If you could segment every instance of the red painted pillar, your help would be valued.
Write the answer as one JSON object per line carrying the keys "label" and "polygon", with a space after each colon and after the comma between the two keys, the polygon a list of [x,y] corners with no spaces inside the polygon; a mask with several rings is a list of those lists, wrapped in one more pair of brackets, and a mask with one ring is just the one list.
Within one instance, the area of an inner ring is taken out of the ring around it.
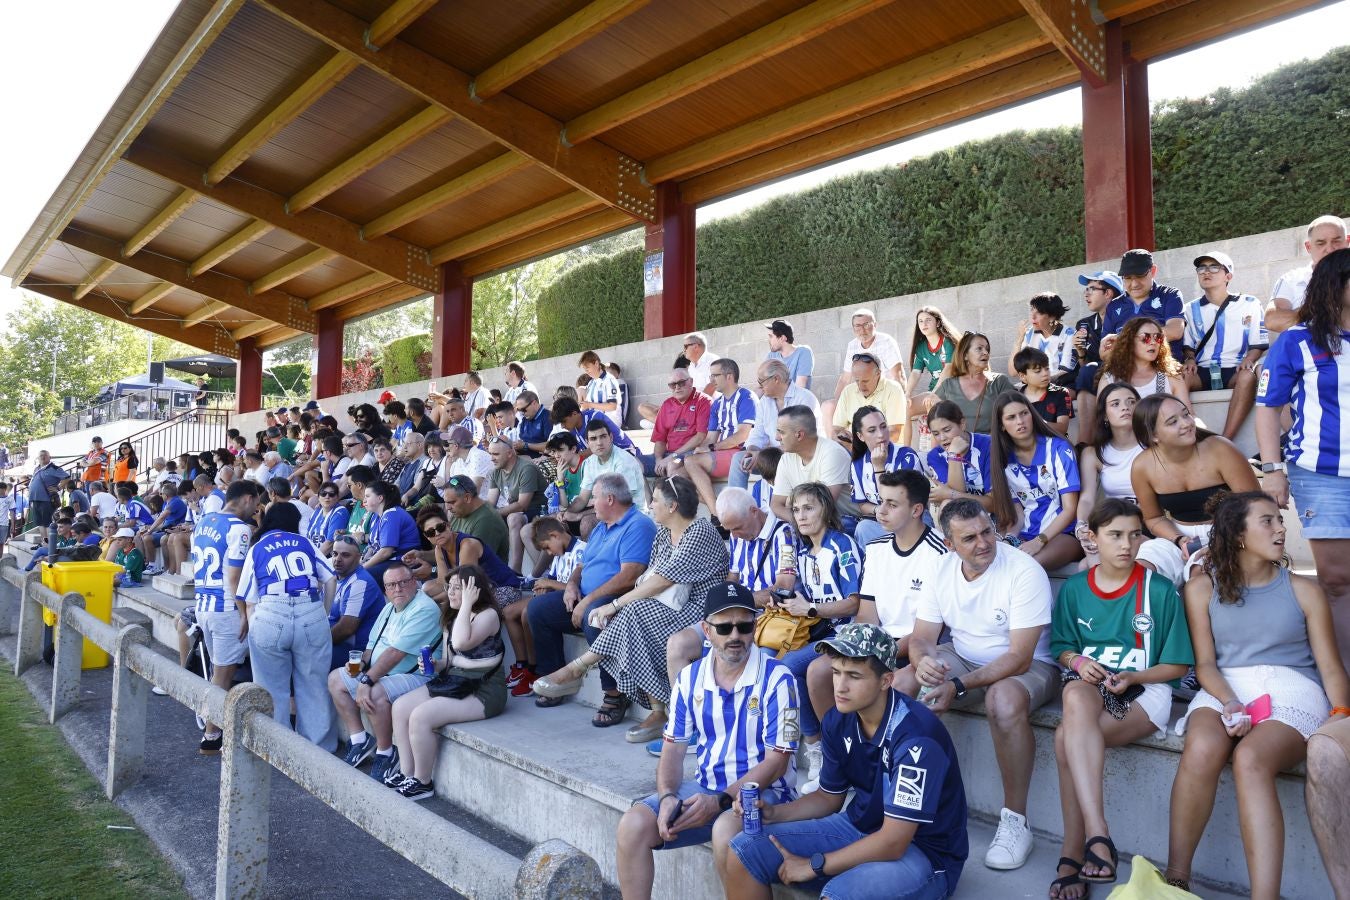
{"label": "red painted pillar", "polygon": [[1154,237],[1151,143],[1147,73],[1147,64],[1126,58],[1118,20],[1106,25],[1107,83],[1095,88],[1085,81],[1081,84],[1083,109],[1084,215],[1087,261],[1108,260],[1133,247],[1154,248]]}
{"label": "red painted pillar", "polygon": [[696,328],[695,207],[684,203],[680,197],[678,184],[667,181],[657,187],[658,207],[657,223],[646,226],[644,280],[646,284],[644,307],[644,338],[649,339],[684,334]]}
{"label": "red painted pillar", "polygon": [[255,338],[246,338],[238,342],[239,358],[237,365],[236,388],[236,413],[244,413],[257,411],[261,408],[262,392],[262,352],[257,346]]}
{"label": "red painted pillar", "polygon": [[467,372],[471,366],[473,280],[463,274],[460,264],[452,261],[441,265],[442,290],[433,296],[432,347],[432,378],[442,378]]}
{"label": "red painted pillar", "polygon": [[317,313],[318,330],[314,337],[315,357],[312,393],[315,399],[324,399],[341,395],[344,323],[336,318],[336,310],[329,308]]}

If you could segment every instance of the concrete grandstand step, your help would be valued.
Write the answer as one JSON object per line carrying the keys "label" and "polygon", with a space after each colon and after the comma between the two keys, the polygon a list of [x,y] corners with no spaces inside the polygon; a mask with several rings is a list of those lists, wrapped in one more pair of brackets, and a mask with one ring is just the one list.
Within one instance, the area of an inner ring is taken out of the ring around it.
{"label": "concrete grandstand step", "polygon": [[115,590],[114,607],[127,607],[148,616],[152,624],[152,633],[155,641],[177,653],[177,635],[175,623],[180,611],[194,604],[191,597],[179,598],[162,592],[149,585],[119,587]]}
{"label": "concrete grandstand step", "polygon": [[192,578],[178,574],[165,572],[151,577],[151,583],[154,589],[169,596],[189,601],[193,596],[194,587]]}

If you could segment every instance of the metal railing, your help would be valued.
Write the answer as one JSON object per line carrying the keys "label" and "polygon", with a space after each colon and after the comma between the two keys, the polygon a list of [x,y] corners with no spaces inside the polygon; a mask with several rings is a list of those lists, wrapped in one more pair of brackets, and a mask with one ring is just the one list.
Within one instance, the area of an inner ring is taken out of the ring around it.
{"label": "metal railing", "polygon": [[[153,388],[147,391],[119,397],[60,415],[52,423],[52,436],[123,420],[161,421],[174,418],[195,409],[194,391]],[[207,409],[217,412],[232,410],[234,403],[234,394],[209,391]]]}
{"label": "metal railing", "polygon": [[144,765],[148,696],[153,685],[211,722],[223,723],[215,894],[220,900],[264,896],[268,858],[270,777],[274,768],[370,835],[454,891],[470,898],[600,897],[603,882],[595,861],[561,839],[536,845],[523,861],[471,832],[402,797],[272,719],[271,695],[258,683],[236,685],[228,693],[154,651],[146,624],[133,622],[118,628],[87,613],[81,593],[60,594],[42,584],[38,572],[24,573],[11,553],[0,559],[0,633],[7,631],[16,602],[19,609],[14,671],[17,677],[41,661],[43,641],[42,609],[55,613],[55,654],[48,718],[53,724],[80,700],[82,640],[87,639],[111,655],[114,669],[105,795],[112,799],[140,778]]}

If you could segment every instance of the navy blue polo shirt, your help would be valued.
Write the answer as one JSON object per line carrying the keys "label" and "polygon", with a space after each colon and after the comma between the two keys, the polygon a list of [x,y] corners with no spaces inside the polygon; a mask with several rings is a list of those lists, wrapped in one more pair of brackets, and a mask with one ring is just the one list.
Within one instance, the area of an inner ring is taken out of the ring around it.
{"label": "navy blue polo shirt", "polygon": [[886,816],[919,824],[911,842],[926,854],[935,871],[946,871],[948,884],[954,886],[968,855],[966,799],[956,754],[947,730],[930,710],[901,692],[891,690],[885,717],[872,738],[863,737],[857,713],[842,714],[834,707],[827,712],[822,723],[823,763],[819,780],[820,791],[842,795],[852,788],[856,795],[845,811],[851,823],[865,835],[878,831]]}
{"label": "navy blue polo shirt", "polygon": [[[1104,312],[1102,330],[1103,335],[1117,334],[1129,320],[1141,316],[1152,318],[1163,327],[1171,319],[1183,319],[1183,299],[1181,293],[1174,288],[1159,284],[1155,281],[1152,285],[1148,297],[1138,307],[1127,293],[1112,301]],[[1168,342],[1172,355],[1179,363],[1182,359],[1183,340]]]}
{"label": "navy blue polo shirt", "polygon": [[[519,439],[527,444],[545,443],[552,429],[552,425],[549,411],[541,405],[539,411],[532,417],[519,416]],[[540,453],[528,448],[523,452],[530,457],[540,457]]]}

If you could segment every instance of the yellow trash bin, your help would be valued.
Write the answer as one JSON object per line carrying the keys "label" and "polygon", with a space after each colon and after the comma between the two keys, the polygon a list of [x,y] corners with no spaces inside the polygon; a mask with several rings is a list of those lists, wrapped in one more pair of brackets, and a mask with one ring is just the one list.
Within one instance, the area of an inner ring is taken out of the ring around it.
{"label": "yellow trash bin", "polygon": [[[85,597],[85,611],[104,622],[111,623],[111,613],[113,597],[113,577],[124,570],[119,564],[103,561],[86,561],[82,562],[63,562],[42,566],[42,583],[60,594],[78,593]],[[110,662],[110,656],[86,638],[82,650],[82,669],[105,668]]]}

